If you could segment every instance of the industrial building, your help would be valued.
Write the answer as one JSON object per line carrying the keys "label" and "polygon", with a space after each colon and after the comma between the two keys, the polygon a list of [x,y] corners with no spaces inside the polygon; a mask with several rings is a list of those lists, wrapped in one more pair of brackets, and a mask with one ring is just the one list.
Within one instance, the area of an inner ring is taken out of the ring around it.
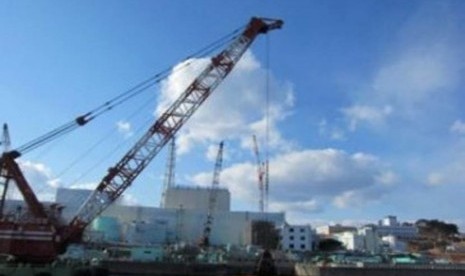
{"label": "industrial building", "polygon": [[[116,204],[109,206],[91,225],[86,232],[91,240],[97,241],[118,242],[143,245],[181,242],[193,244],[198,243],[203,231],[208,209],[208,197],[209,189],[200,188],[174,187],[168,189],[166,195],[165,208],[136,206],[131,206]],[[219,189],[216,208],[215,209],[210,240],[212,245],[247,245],[252,244],[252,222],[257,221],[269,221],[277,227],[285,224],[285,213],[267,213],[230,210],[230,192],[224,189]],[[66,206],[63,211],[63,215],[66,220],[71,219],[78,209],[91,193],[91,190],[58,188],[56,196],[56,202],[61,205]]]}
{"label": "industrial building", "polygon": [[401,223],[398,221],[396,216],[387,216],[379,221],[377,225],[373,224],[369,224],[358,228],[338,225],[334,226],[322,226],[317,228],[317,233],[322,237],[328,238],[328,237],[336,239],[343,243],[346,249],[351,250],[356,250],[374,253],[390,251],[399,252],[406,250],[406,241],[416,238],[418,235],[418,229],[415,225],[407,223]]}
{"label": "industrial building", "polygon": [[313,251],[316,247],[316,242],[317,240],[315,232],[312,229],[310,225],[294,225],[284,224],[279,228],[280,236],[280,245],[282,250],[297,251]]}
{"label": "industrial building", "polygon": [[316,227],[316,233],[321,236],[326,237],[331,237],[331,236],[339,233],[348,232],[354,232],[358,229],[356,227],[350,226],[345,226],[338,224],[334,225],[325,225]]}
{"label": "industrial building", "polygon": [[357,229],[356,231],[348,231],[335,234],[334,233],[334,237],[338,240],[343,243],[344,247],[348,250],[369,252],[374,254],[375,253],[379,253],[381,248],[380,240],[376,231],[376,228],[370,225],[366,225]]}
{"label": "industrial building", "polygon": [[[210,189],[201,188],[197,187],[189,187],[175,186],[167,188],[165,195],[165,204],[164,208],[169,209],[178,209],[180,208],[194,210],[200,210],[207,211],[209,207],[208,205],[209,203]],[[214,208],[215,211],[230,211],[230,194],[228,190],[223,188],[217,188],[216,193],[216,200]]]}
{"label": "industrial building", "polygon": [[418,235],[418,228],[414,225],[406,223],[399,223],[396,216],[387,216],[379,221],[377,227],[376,226],[379,237],[389,236],[393,236],[399,239],[408,240],[415,239]]}

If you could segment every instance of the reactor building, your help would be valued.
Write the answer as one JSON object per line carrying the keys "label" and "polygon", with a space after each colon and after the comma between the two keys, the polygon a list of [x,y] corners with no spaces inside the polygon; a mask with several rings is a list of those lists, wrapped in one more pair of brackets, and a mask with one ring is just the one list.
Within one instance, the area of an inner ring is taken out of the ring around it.
{"label": "reactor building", "polygon": [[[99,217],[95,219],[87,230],[87,237],[90,241],[124,243],[135,245],[150,245],[179,243],[198,244],[202,236],[207,216],[210,188],[184,187],[178,186],[167,188],[163,207],[130,206],[116,203],[108,207]],[[221,188],[216,191],[216,202],[213,214],[212,230],[210,236],[210,244],[215,245],[236,245],[243,246],[252,244],[253,236],[253,225],[258,221],[267,221],[278,227],[285,224],[285,213],[237,211],[230,211],[230,192],[226,189]],[[62,214],[65,220],[70,220],[91,193],[92,190],[61,188],[57,188],[56,203],[65,206]]]}

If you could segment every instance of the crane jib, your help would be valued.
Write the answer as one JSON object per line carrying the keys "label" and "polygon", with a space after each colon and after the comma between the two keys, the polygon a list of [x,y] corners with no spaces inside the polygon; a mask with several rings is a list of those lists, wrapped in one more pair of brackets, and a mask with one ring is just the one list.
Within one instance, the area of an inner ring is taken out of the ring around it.
{"label": "crane jib", "polygon": [[282,27],[283,22],[279,20],[252,18],[243,33],[224,50],[216,56],[212,58],[210,63],[179,97],[159,118],[130,150],[126,154],[116,166],[112,168],[99,184],[97,189],[82,206],[72,221],[82,229],[75,229],[75,232],[80,232],[123,192],[191,116],[219,84],[231,71],[258,34]]}

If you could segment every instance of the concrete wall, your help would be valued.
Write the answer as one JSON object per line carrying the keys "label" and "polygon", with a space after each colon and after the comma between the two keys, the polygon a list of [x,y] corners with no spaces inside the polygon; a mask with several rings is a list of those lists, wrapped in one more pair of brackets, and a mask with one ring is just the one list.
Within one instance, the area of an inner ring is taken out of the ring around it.
{"label": "concrete wall", "polygon": [[386,265],[387,266],[367,267],[321,267],[305,264],[296,264],[296,275],[299,276],[373,276],[465,276],[465,267],[425,266],[400,266],[394,267]]}

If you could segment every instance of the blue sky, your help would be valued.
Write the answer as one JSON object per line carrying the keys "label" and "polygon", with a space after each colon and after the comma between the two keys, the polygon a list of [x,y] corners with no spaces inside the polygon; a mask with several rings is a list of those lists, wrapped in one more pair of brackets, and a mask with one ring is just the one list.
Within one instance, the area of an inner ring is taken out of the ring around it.
{"label": "blue sky", "polygon": [[[179,133],[176,183],[183,185],[210,186],[214,157],[218,141],[225,139],[225,156],[222,184],[230,189],[234,210],[258,210],[258,196],[254,158],[251,147],[253,134],[257,134],[263,154],[266,150],[265,140],[266,78],[268,74],[270,99],[269,111],[270,211],[286,211],[289,222],[320,224],[329,222],[354,223],[373,222],[386,215],[397,215],[400,220],[412,221],[422,218],[439,218],[465,226],[465,220],[462,209],[465,165],[465,113],[462,105],[465,67],[465,1],[393,1],[92,1],[0,1],[0,121],[9,123],[14,148],[19,146],[95,107],[154,74],[177,64],[190,54],[247,23],[252,16],[279,18],[285,21],[283,29],[271,32],[268,39],[260,36],[232,73]],[[54,187],[92,187],[101,179],[108,167],[117,162],[147,126],[198,72],[206,59],[199,59],[133,100],[69,135],[23,156],[20,161],[36,192],[43,198],[50,198]],[[158,206],[166,161],[166,152],[162,151],[125,194],[125,202]],[[267,43],[270,59],[267,69]]]}

